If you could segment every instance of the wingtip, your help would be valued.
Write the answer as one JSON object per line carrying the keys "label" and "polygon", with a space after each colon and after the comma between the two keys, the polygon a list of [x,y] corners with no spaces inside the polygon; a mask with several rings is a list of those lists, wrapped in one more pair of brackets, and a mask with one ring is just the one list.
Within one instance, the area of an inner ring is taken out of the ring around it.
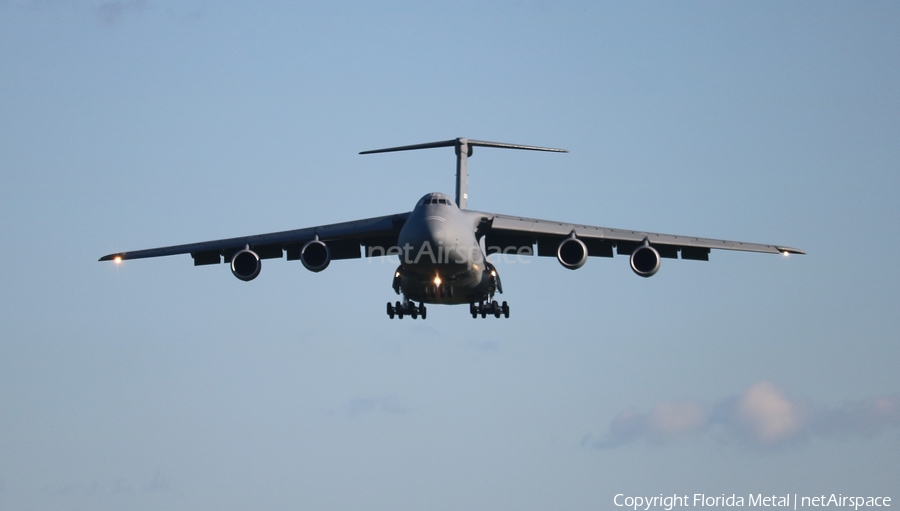
{"label": "wingtip", "polygon": [[806,252],[801,250],[789,247],[785,247],[777,246],[779,247],[775,247],[783,254],[786,255],[791,254],[806,255]]}

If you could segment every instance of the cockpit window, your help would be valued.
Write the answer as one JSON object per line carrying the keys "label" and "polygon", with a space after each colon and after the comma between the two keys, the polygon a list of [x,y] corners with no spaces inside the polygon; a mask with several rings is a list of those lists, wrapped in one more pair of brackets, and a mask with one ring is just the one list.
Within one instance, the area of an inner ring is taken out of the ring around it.
{"label": "cockpit window", "polygon": [[453,205],[453,203],[450,199],[434,197],[426,197],[422,199],[421,205],[437,205],[439,204],[444,205]]}

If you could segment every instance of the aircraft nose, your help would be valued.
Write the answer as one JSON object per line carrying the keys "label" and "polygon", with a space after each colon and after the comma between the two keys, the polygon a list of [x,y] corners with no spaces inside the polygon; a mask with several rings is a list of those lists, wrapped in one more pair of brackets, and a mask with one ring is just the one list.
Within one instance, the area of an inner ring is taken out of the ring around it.
{"label": "aircraft nose", "polygon": [[428,236],[432,242],[442,244],[447,243],[447,233],[445,223],[446,223],[444,218],[435,216],[430,216],[425,219],[425,225]]}

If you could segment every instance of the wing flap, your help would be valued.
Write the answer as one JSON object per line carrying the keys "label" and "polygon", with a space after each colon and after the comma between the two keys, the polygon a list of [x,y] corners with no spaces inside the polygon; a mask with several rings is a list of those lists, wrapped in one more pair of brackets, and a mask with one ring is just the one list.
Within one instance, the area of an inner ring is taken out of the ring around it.
{"label": "wing flap", "polygon": [[397,247],[397,235],[392,236],[387,236],[371,238],[363,240],[364,257],[376,257],[390,255],[395,255],[399,254],[399,247]]}
{"label": "wing flap", "polygon": [[486,237],[485,246],[488,255],[497,253],[508,254],[533,255],[534,251],[533,247],[534,243],[533,237],[529,234],[505,234],[501,231],[491,233]]}
{"label": "wing flap", "polygon": [[690,260],[709,261],[710,248],[691,247],[682,247],[681,250],[681,258],[685,260]]}
{"label": "wing flap", "polygon": [[269,245],[251,245],[250,249],[256,253],[261,259],[266,259],[283,258],[283,245],[279,244],[271,244]]}
{"label": "wing flap", "polygon": [[360,240],[352,239],[350,240],[338,240],[326,242],[333,260],[353,259],[357,259],[361,257],[360,252]]}
{"label": "wing flap", "polygon": [[216,264],[221,264],[221,255],[219,251],[206,251],[204,252],[192,252],[191,255],[194,261],[194,265],[198,266]]}

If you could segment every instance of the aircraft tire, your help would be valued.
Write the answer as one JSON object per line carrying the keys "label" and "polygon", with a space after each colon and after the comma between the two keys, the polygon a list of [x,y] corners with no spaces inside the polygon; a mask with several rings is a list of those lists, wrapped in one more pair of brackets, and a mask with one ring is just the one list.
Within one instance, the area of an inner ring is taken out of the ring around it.
{"label": "aircraft tire", "polygon": [[503,315],[505,319],[508,319],[510,314],[510,309],[506,301],[504,301],[501,307]]}
{"label": "aircraft tire", "polygon": [[390,319],[394,319],[395,313],[394,308],[390,302],[388,302],[387,305],[387,313]]}

